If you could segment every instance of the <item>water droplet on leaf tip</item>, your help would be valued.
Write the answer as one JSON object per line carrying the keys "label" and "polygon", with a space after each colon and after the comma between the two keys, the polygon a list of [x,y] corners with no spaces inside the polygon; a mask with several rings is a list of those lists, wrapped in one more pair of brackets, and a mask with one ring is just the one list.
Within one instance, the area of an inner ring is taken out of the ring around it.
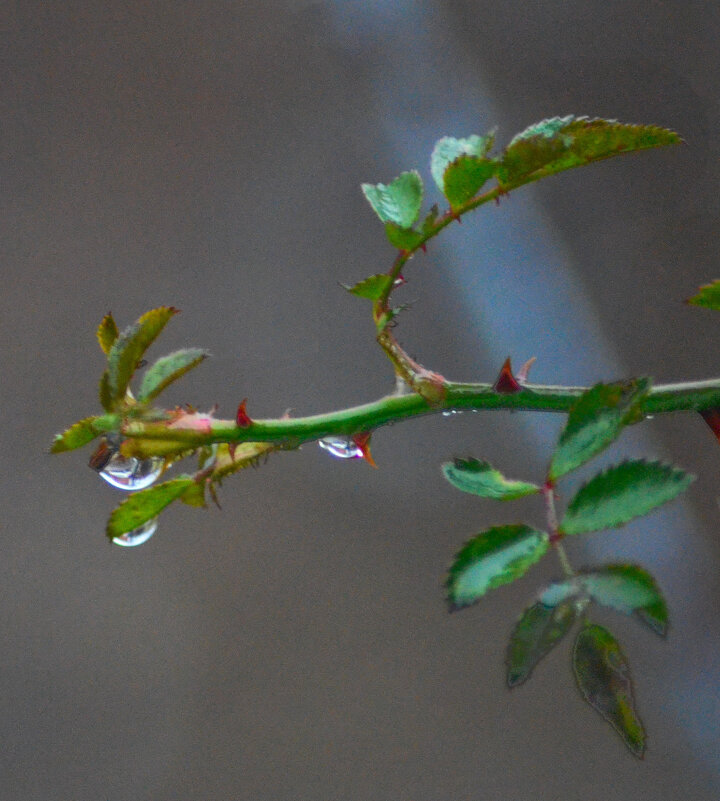
{"label": "water droplet on leaf tip", "polygon": [[464,412],[461,410],[446,410],[442,412],[442,416],[445,417],[451,417],[453,416],[462,414]]}
{"label": "water droplet on leaf tip", "polygon": [[113,538],[113,543],[120,546],[127,547],[132,547],[140,545],[144,543],[152,537],[157,528],[159,518],[155,517],[147,521],[137,528],[120,536]]}
{"label": "water droplet on leaf tip", "polygon": [[334,457],[343,459],[358,458],[363,459],[363,453],[360,447],[354,442],[352,438],[343,436],[338,436],[334,437],[328,437],[318,440],[319,447],[327,452]]}
{"label": "water droplet on leaf tip", "polygon": [[138,459],[134,457],[126,458],[116,451],[98,475],[114,487],[128,491],[134,491],[146,488],[153,484],[162,472],[164,459],[156,457],[145,459]]}

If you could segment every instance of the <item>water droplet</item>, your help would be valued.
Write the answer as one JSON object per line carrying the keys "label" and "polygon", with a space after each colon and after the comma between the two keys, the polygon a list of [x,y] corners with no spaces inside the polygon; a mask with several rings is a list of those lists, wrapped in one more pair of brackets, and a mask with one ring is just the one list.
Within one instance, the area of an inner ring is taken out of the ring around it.
{"label": "water droplet", "polygon": [[323,449],[335,457],[344,459],[357,458],[363,458],[363,452],[354,441],[350,437],[342,436],[333,436],[320,439],[317,444]]}
{"label": "water droplet", "polygon": [[125,547],[131,547],[140,545],[146,542],[156,531],[158,523],[158,518],[156,517],[147,521],[139,527],[118,537],[113,538],[113,543]]}
{"label": "water droplet", "polygon": [[461,410],[446,410],[442,412],[442,416],[445,417],[451,417],[453,416],[462,414],[464,412]]}
{"label": "water droplet", "polygon": [[156,457],[141,460],[134,457],[124,458],[119,452],[115,452],[104,467],[99,472],[100,476],[111,485],[122,490],[133,491],[143,489],[153,484],[162,471],[164,459]]}
{"label": "water droplet", "polygon": [[650,420],[654,419],[654,415],[648,414],[646,414],[645,417],[646,420]]}

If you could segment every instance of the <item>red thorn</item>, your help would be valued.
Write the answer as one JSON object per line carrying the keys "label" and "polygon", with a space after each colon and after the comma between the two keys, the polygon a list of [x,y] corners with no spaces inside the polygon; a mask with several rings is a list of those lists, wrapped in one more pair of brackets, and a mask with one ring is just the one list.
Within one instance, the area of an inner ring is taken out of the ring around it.
{"label": "red thorn", "polygon": [[237,448],[238,444],[238,443],[234,442],[230,442],[232,443],[228,443],[228,449],[231,460],[235,461],[234,460],[235,452]]}
{"label": "red thorn", "polygon": [[425,255],[427,252],[427,245],[426,243],[422,243],[420,247]]}
{"label": "red thorn", "polygon": [[703,410],[699,412],[718,440],[720,441],[720,408],[715,408]]}
{"label": "red thorn", "polygon": [[253,423],[253,421],[248,414],[246,410],[247,397],[239,404],[236,416],[236,424],[242,428],[249,428]]}
{"label": "red thorn", "polygon": [[370,448],[370,440],[373,432],[365,432],[361,432],[352,436],[352,439],[355,444],[360,450],[362,454],[362,458],[372,466],[377,469],[377,465],[372,456]]}
{"label": "red thorn", "polygon": [[500,394],[515,394],[523,389],[512,373],[511,362],[509,356],[505,361],[503,365],[496,381],[493,387],[494,391]]}

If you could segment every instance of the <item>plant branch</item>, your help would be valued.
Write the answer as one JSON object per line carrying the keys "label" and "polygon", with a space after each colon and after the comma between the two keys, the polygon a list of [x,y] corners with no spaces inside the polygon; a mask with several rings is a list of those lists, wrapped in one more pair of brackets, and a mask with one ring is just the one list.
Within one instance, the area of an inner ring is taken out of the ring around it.
{"label": "plant branch", "polygon": [[[349,435],[445,410],[508,410],[557,412],[566,413],[586,388],[528,384],[514,394],[497,393],[490,384],[445,382],[444,398],[431,405],[419,394],[389,395],[370,403],[332,412],[304,417],[255,420],[248,426],[238,426],[235,421],[205,417],[201,426],[194,425],[191,415],[185,424],[168,411],[166,421],[156,422],[124,421],[119,428],[125,437],[185,443],[190,448],[221,442],[271,442],[286,448],[297,447],[303,443],[334,435]],[[683,411],[700,411],[720,406],[720,378],[706,381],[659,385],[651,389],[641,408],[644,416]],[[104,418],[98,418],[96,426],[104,426]]]}

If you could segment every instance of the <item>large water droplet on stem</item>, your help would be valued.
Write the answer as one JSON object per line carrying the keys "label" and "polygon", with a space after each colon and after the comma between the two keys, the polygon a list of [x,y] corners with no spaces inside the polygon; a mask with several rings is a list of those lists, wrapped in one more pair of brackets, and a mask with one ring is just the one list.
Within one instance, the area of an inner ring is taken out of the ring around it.
{"label": "large water droplet on stem", "polygon": [[122,490],[132,491],[144,489],[154,483],[163,470],[163,459],[155,457],[144,459],[138,459],[134,457],[127,458],[122,456],[119,452],[115,452],[104,467],[99,472],[100,476],[111,485]]}
{"label": "large water droplet on stem", "polygon": [[131,547],[140,545],[146,542],[156,531],[159,519],[155,517],[135,529],[120,536],[113,538],[113,543],[125,547]]}
{"label": "large water droplet on stem", "polygon": [[345,459],[356,458],[364,458],[364,453],[351,437],[343,436],[332,436],[318,440],[318,445],[334,457]]}

